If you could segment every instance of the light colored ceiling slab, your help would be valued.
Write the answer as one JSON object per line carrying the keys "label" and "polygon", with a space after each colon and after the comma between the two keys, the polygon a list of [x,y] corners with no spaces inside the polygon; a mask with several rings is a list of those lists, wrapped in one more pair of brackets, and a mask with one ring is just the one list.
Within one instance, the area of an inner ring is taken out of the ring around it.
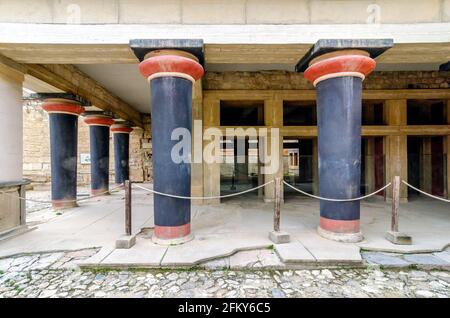
{"label": "light colored ceiling slab", "polygon": [[[80,45],[54,44],[8,44],[0,43],[0,53],[20,63],[45,64],[138,64],[137,60],[127,45],[92,45],[88,44]],[[207,70],[219,71],[222,65],[227,65],[226,70],[250,70],[248,65],[260,65],[262,70],[266,69],[272,65],[276,65],[278,69],[291,69],[290,65],[295,65],[298,61],[310,48],[310,44],[266,44],[254,45],[205,44],[205,59]],[[443,64],[450,60],[450,43],[443,43],[397,44],[378,58],[378,63],[389,64]]]}
{"label": "light colored ceiling slab", "polygon": [[150,113],[150,91],[148,81],[139,73],[137,64],[111,64],[107,65],[103,64],[83,64],[81,65],[76,65],[80,70],[98,82],[109,91],[113,92],[116,95],[142,113]]}

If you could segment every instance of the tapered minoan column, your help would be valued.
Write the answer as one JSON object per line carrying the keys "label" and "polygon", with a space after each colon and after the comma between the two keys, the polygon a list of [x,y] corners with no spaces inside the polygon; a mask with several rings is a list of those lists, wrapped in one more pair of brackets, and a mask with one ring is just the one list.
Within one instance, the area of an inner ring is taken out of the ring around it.
{"label": "tapered minoan column", "polygon": [[56,94],[53,98],[44,99],[42,108],[49,113],[50,138],[51,158],[51,190],[52,204],[54,208],[59,209],[68,208],[77,206],[76,202],[77,190],[77,164],[78,116],[85,111],[77,99],[59,98]]}
{"label": "tapered minoan column", "polygon": [[[348,199],[360,197],[361,155],[361,120],[362,82],[366,76],[374,70],[376,64],[372,57],[379,54],[390,45],[382,41],[360,40],[320,40],[311,50],[302,62],[306,69],[304,75],[316,88],[317,94],[318,138],[320,192],[320,196],[335,199]],[[336,202],[320,200],[320,219],[319,234],[327,238],[340,241],[355,242],[362,240],[362,235],[360,229],[360,201],[342,202]]]}
{"label": "tapered minoan column", "polygon": [[[191,141],[187,133],[191,134],[192,120],[192,93],[193,83],[203,75],[204,71],[196,55],[180,50],[156,50],[146,52],[139,67],[141,74],[149,80],[151,94],[152,148],[154,190],[164,193],[181,196],[191,196],[191,173],[190,169]],[[192,238],[190,222],[191,210],[191,200],[158,195],[154,195],[154,219],[155,225],[153,238],[154,242],[161,244],[173,244],[186,242]],[[184,140],[184,148],[174,151],[174,146],[180,142],[179,138]]]}
{"label": "tapered minoan column", "polygon": [[129,180],[129,136],[133,129],[127,125],[119,124],[115,124],[111,127],[111,131],[113,135],[114,143],[114,152],[115,174],[115,181],[116,185],[121,185],[126,181],[124,180]]}
{"label": "tapered minoan column", "polygon": [[90,146],[91,168],[91,195],[98,195],[109,194],[109,147],[110,127],[115,121],[110,117],[102,115],[87,115],[84,122],[89,125],[90,133]]}

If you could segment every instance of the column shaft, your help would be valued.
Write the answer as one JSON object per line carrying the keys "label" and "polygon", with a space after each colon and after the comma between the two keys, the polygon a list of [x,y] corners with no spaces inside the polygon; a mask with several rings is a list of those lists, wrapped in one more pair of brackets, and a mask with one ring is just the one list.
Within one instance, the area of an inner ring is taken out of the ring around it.
{"label": "column shaft", "polygon": [[50,138],[51,162],[51,187],[53,207],[57,209],[66,208],[77,206],[76,202],[77,188],[77,151],[78,129],[78,116],[85,110],[79,104],[73,101],[68,101],[57,99],[47,99],[42,106],[49,114]]}
{"label": "column shaft", "polygon": [[[195,56],[187,52],[174,50],[153,51],[145,55],[144,60],[140,65],[140,71],[143,76],[147,77],[150,83],[152,114],[153,166],[154,188],[158,192],[187,197],[191,196],[191,155],[192,115],[192,97],[193,83],[203,75],[204,71]],[[191,200],[171,197],[160,195],[154,195],[154,218],[155,226],[153,238],[154,242],[167,245],[186,242],[192,238],[190,225],[191,207]],[[181,147],[175,150],[174,146],[184,141]]]}
{"label": "column shaft", "polygon": [[127,180],[129,180],[129,138],[130,138],[129,134],[132,129],[128,127],[115,125],[110,129],[113,133],[114,139],[115,171],[115,182],[117,185],[122,184]]}
{"label": "column shaft", "polygon": [[52,180],[51,187],[53,204],[58,207],[60,205],[65,207],[76,206],[76,203],[63,203],[59,204],[58,201],[72,200],[76,199],[77,189],[77,144],[78,122],[78,117],[73,115],[56,113],[49,114],[50,132],[51,156],[51,174]]}
{"label": "column shaft", "polygon": [[[357,198],[360,194],[361,152],[361,101],[362,79],[355,77],[337,77],[320,82],[317,86],[318,130],[319,172],[320,183],[319,187],[321,196],[329,198],[342,199]],[[321,226],[324,230],[347,233],[359,233],[360,201],[344,202],[334,202],[321,200],[320,204]]]}
{"label": "column shaft", "polygon": [[84,121],[90,126],[90,146],[91,168],[91,195],[99,195],[108,194],[109,188],[109,148],[110,126],[115,122],[111,118],[99,115],[88,115]]}
{"label": "column shaft", "polygon": [[[171,157],[172,148],[178,142],[170,139],[174,129],[182,127],[191,133],[192,103],[192,82],[186,79],[177,77],[162,77],[151,80],[153,155],[154,190],[161,192],[184,196],[190,196],[191,190],[190,162],[175,162]],[[190,233],[190,215],[191,211],[190,200],[180,199],[156,195],[154,199],[155,223],[155,231],[163,237],[167,235],[185,236]]]}

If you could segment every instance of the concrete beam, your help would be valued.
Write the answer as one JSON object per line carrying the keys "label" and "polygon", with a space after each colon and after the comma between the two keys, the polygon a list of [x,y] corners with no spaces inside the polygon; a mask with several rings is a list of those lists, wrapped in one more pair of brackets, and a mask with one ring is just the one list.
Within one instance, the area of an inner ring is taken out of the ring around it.
{"label": "concrete beam", "polygon": [[131,106],[107,90],[93,79],[72,65],[56,64],[23,64],[26,73],[55,87],[63,91],[73,93],[91,102],[91,104],[105,111],[110,111],[123,119],[131,122],[138,127],[143,127],[141,114]]}

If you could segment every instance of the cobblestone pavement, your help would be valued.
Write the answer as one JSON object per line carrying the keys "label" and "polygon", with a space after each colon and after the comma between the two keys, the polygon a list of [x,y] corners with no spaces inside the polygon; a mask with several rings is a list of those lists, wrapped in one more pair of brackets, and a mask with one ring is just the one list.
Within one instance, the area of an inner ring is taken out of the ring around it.
{"label": "cobblestone pavement", "polygon": [[180,271],[170,270],[126,271],[80,271],[75,262],[88,258],[98,251],[94,249],[80,251],[29,255],[0,259],[0,298],[11,297],[228,297],[232,298],[237,297],[443,297],[448,298],[450,294],[450,272],[439,270],[411,270],[407,269],[391,270],[382,270],[374,266],[364,269],[330,269],[267,271],[263,270],[241,271],[202,270],[198,269]]}

